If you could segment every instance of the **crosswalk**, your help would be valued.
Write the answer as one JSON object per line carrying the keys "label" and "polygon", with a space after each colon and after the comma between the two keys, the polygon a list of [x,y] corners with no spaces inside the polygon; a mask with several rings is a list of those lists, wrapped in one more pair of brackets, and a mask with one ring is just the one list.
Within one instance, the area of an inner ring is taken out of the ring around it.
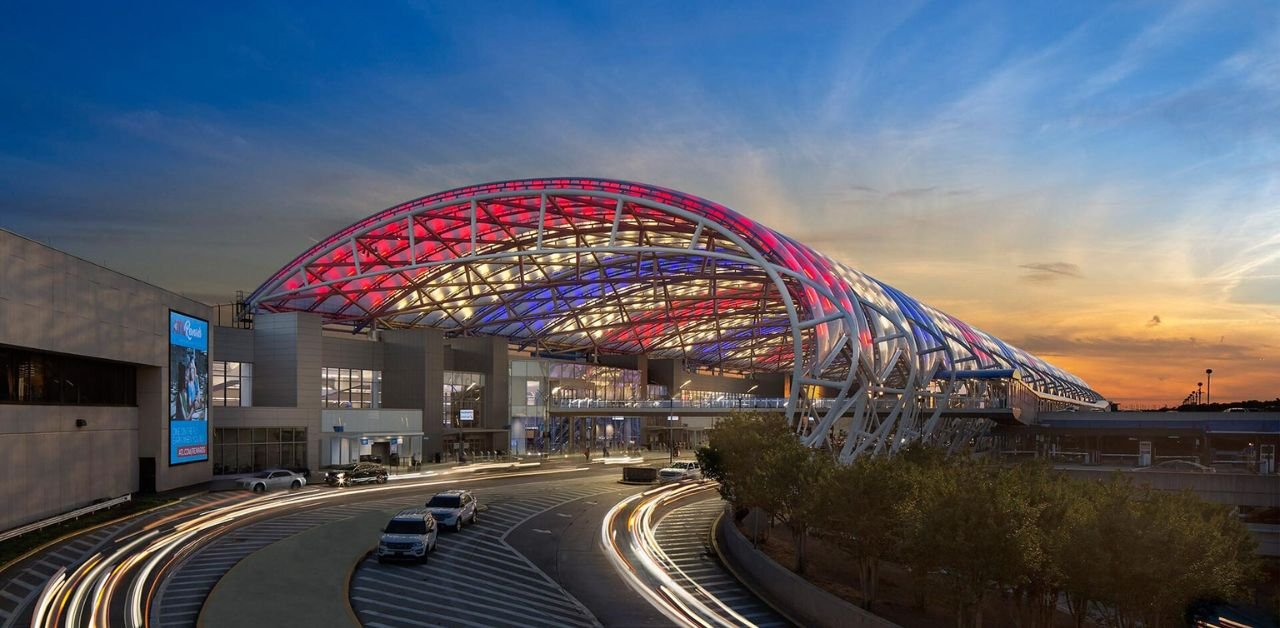
{"label": "crosswalk", "polygon": [[618,490],[598,483],[560,484],[554,490],[523,487],[481,489],[473,491],[485,510],[479,514],[477,525],[457,534],[442,534],[436,551],[425,565],[380,564],[368,557],[359,565],[351,583],[350,600],[362,625],[372,627],[460,626],[466,628],[484,628],[504,626],[599,626],[591,612],[504,541],[506,534],[538,514],[573,501]]}
{"label": "crosswalk", "polygon": [[675,573],[675,581],[690,592],[705,591],[734,613],[740,621],[734,622],[741,626],[776,627],[790,626],[788,622],[743,586],[720,564],[710,547],[711,526],[724,507],[721,499],[713,498],[698,501],[675,509],[659,520],[655,534],[656,542],[669,559]]}
{"label": "crosswalk", "polygon": [[[51,577],[61,568],[71,570],[91,556],[108,546],[117,535],[131,528],[133,522],[123,522],[108,525],[85,532],[38,555],[28,562],[25,570],[0,583],[0,627],[6,628],[29,625],[30,621],[31,607]],[[157,511],[155,517],[175,510],[196,507],[221,499],[218,495],[204,494],[180,501]]]}
{"label": "crosswalk", "polygon": [[4,583],[0,590],[0,625],[5,627],[22,625],[31,605],[39,595],[47,582],[61,567],[69,569],[94,553],[126,525],[122,523],[106,526],[80,536],[41,555],[23,572]]}
{"label": "crosswalk", "polygon": [[239,528],[207,545],[175,568],[174,573],[166,579],[152,606],[153,625],[163,628],[189,628],[195,626],[205,600],[217,582],[243,558],[274,543],[314,527],[373,511],[393,509],[409,504],[404,496],[382,500],[341,505],[305,511],[300,513],[271,519]]}

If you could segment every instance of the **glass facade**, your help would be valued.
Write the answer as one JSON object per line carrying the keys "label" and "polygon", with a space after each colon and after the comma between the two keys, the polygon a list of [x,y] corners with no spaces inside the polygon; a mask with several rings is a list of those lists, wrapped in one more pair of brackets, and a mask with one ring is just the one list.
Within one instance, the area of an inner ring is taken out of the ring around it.
{"label": "glass facade", "polygon": [[136,406],[136,371],[133,365],[0,346],[0,403],[120,406]]}
{"label": "glass facade", "polygon": [[228,407],[252,407],[252,363],[213,361],[211,377],[212,406]]}
{"label": "glass facade", "polygon": [[752,393],[726,392],[714,391],[681,389],[675,398],[679,400],[689,402],[709,403],[736,401],[753,399],[757,396]]}
{"label": "glass facade", "polygon": [[214,475],[248,473],[273,468],[305,468],[307,464],[307,430],[303,428],[254,427],[250,428],[213,428],[212,453]]}
{"label": "glass facade", "polygon": [[510,416],[515,430],[524,430],[524,444],[515,443],[517,451],[561,452],[590,443],[597,447],[606,446],[620,451],[637,445],[641,429],[641,420],[635,417],[611,416],[572,419],[548,417],[547,407],[553,402],[571,405],[574,400],[636,401],[667,389],[660,386],[645,386],[638,370],[593,364],[547,360],[512,360],[509,369]]}
{"label": "glass facade", "polygon": [[476,427],[484,417],[484,402],[485,374],[476,372],[445,371],[442,395],[443,403],[443,425],[456,428]]}
{"label": "glass facade", "polygon": [[545,414],[545,408],[551,400],[563,402],[578,399],[621,401],[635,401],[643,398],[642,394],[655,387],[643,385],[639,371],[595,364],[559,362],[548,360],[512,360],[509,369],[511,416],[527,416],[540,417]]}
{"label": "glass facade", "polygon": [[353,408],[381,408],[381,387],[382,375],[381,371],[327,367],[322,369],[322,398],[324,407]]}

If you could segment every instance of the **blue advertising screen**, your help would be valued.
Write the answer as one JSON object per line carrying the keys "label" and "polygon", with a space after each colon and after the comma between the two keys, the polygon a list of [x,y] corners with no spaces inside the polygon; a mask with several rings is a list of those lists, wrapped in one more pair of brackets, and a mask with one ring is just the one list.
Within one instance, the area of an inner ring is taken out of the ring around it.
{"label": "blue advertising screen", "polygon": [[209,374],[208,351],[209,324],[205,320],[170,311],[169,315],[170,429],[169,466],[208,460],[208,391]]}

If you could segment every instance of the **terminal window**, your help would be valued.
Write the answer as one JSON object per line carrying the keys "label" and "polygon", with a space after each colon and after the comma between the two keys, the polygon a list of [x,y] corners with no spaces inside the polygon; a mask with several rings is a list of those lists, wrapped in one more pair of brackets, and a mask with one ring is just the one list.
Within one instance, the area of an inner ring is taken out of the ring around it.
{"label": "terminal window", "polygon": [[348,408],[381,408],[381,389],[382,375],[381,371],[327,367],[322,369],[322,399],[325,407]]}
{"label": "terminal window", "polygon": [[228,407],[252,407],[252,363],[219,361],[212,361],[211,390],[212,405]]}
{"label": "terminal window", "polygon": [[484,416],[484,403],[485,375],[481,373],[456,371],[445,371],[443,375],[443,389],[442,393],[444,425],[456,428],[465,427],[478,427]]}
{"label": "terminal window", "polygon": [[136,373],[133,365],[0,346],[0,403],[117,406],[136,406]]}
{"label": "terminal window", "polygon": [[303,427],[256,427],[252,428],[214,428],[211,446],[214,475],[248,473],[274,468],[305,468],[307,464],[306,446],[307,430]]}

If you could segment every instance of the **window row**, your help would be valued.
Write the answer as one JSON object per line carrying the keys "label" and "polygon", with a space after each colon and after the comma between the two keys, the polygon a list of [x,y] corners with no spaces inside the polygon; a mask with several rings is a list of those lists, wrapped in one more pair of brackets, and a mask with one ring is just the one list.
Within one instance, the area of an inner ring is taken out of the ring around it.
{"label": "window row", "polygon": [[212,444],[233,444],[292,443],[305,443],[307,439],[307,428],[299,427],[295,428],[289,427],[282,428],[268,427],[256,427],[252,428],[216,428],[212,430]]}
{"label": "window row", "polygon": [[251,428],[216,428],[212,430],[211,454],[214,474],[218,475],[254,472],[272,468],[298,469],[307,467],[306,445],[307,429],[302,427],[267,428],[255,427]]}
{"label": "window row", "polygon": [[274,468],[303,469],[307,467],[307,447],[305,443],[280,443],[276,444],[232,445],[215,445],[211,447],[213,470],[214,475],[249,473]]}
{"label": "window row", "polygon": [[323,404],[327,407],[354,408],[381,408],[381,389],[382,375],[381,371],[339,368],[322,368],[322,393]]}
{"label": "window row", "polygon": [[136,372],[134,366],[98,360],[14,348],[0,347],[0,403],[136,406]]}

